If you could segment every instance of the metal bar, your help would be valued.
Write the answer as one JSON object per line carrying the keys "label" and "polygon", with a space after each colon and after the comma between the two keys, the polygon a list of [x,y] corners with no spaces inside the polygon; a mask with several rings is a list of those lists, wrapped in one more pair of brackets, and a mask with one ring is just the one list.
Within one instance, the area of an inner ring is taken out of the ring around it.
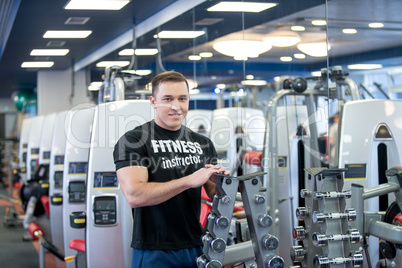
{"label": "metal bar", "polygon": [[243,262],[252,259],[254,259],[254,256],[253,245],[251,241],[241,243],[232,245],[227,247],[225,251],[225,255],[223,261],[223,265],[227,265],[235,263]]}
{"label": "metal bar", "polygon": [[362,196],[364,198],[362,199],[367,199],[378,196],[384,195],[389,193],[398,191],[400,188],[400,186],[398,184],[390,182],[391,183],[387,183],[381,184],[377,186],[365,189]]}
{"label": "metal bar", "polygon": [[398,226],[387,223],[380,221],[370,221],[369,226],[369,233],[372,235],[385,240],[393,243],[400,244],[402,243],[402,226]]}

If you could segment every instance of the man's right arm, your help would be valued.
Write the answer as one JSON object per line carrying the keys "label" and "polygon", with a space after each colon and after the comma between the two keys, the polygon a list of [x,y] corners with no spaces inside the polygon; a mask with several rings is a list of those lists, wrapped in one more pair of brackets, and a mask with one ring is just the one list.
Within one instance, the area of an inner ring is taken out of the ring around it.
{"label": "man's right arm", "polygon": [[220,171],[220,167],[212,168],[203,168],[187,176],[177,179],[171,180],[167,182],[148,182],[148,168],[141,166],[127,166],[129,167],[124,167],[117,170],[117,176],[122,190],[128,203],[132,208],[156,205],[164,202],[182,192],[188,189],[202,186],[212,177],[214,173]]}

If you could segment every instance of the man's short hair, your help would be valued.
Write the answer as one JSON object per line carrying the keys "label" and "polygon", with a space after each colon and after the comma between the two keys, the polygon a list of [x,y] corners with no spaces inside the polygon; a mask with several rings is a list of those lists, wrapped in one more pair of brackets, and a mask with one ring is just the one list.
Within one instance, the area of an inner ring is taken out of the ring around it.
{"label": "man's short hair", "polygon": [[185,82],[188,90],[189,88],[188,82],[187,80],[184,76],[184,75],[178,72],[174,71],[167,71],[157,75],[153,78],[151,82],[152,88],[152,96],[155,96],[160,84],[164,82]]}

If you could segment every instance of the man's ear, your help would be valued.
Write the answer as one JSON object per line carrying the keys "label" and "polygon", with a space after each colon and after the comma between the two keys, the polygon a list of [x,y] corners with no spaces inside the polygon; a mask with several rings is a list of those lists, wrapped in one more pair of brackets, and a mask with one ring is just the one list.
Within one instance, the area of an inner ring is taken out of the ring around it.
{"label": "man's ear", "polygon": [[155,101],[156,101],[154,96],[150,96],[150,100],[151,106],[155,109],[156,108],[156,104]]}

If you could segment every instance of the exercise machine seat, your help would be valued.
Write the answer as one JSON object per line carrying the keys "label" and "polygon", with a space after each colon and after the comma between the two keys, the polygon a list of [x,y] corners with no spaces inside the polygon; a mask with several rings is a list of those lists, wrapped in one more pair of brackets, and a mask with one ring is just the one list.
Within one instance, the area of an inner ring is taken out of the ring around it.
{"label": "exercise machine seat", "polygon": [[71,240],[69,244],[69,248],[82,252],[86,253],[85,252],[85,241],[80,239],[74,239],[72,240]]}
{"label": "exercise machine seat", "polygon": [[44,196],[46,195],[42,196],[41,197],[40,199],[46,214],[48,215],[46,216],[50,216],[49,198],[49,196]]}
{"label": "exercise machine seat", "polygon": [[250,152],[245,153],[243,157],[243,160],[248,164],[252,165],[261,166],[262,152],[263,151],[248,151]]}

